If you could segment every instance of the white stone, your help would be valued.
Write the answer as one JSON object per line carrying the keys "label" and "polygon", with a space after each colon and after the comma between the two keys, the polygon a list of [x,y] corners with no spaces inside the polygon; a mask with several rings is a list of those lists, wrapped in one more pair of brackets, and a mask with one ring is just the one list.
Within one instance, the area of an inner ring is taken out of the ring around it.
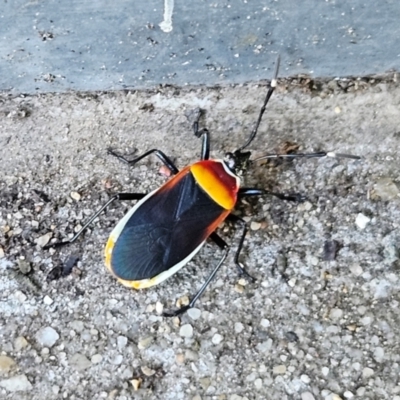
{"label": "white stone", "polygon": [[321,370],[321,371],[324,376],[328,376],[329,372],[329,368],[327,367],[323,367]]}
{"label": "white stone", "polygon": [[46,295],[43,300],[44,304],[49,305],[50,305],[54,302],[53,301],[50,297]]}
{"label": "white stone", "polygon": [[16,376],[6,379],[0,381],[0,386],[11,392],[22,391],[27,391],[32,389],[32,385],[31,384],[27,378],[26,375],[16,375]]}
{"label": "white stone", "polygon": [[35,239],[36,244],[40,246],[40,247],[44,247],[50,240],[53,234],[51,233],[53,232],[50,232],[46,234],[39,237],[40,238]]}
{"label": "white stone", "polygon": [[127,343],[128,343],[128,339],[124,336],[118,336],[117,341],[117,345],[119,349],[124,349],[122,348],[126,347]]}
{"label": "white stone", "polygon": [[260,324],[263,328],[268,328],[270,325],[270,321],[267,319],[261,319]]}
{"label": "white stone", "polygon": [[217,333],[212,337],[212,343],[216,345],[220,344],[223,340],[223,336]]}
{"label": "white stone", "polygon": [[342,310],[338,308],[333,308],[330,312],[330,318],[333,320],[339,320],[343,315],[343,310]]}
{"label": "white stone", "polygon": [[360,229],[364,229],[371,220],[371,219],[364,215],[365,214],[359,213],[356,218],[356,224]]}
{"label": "white stone", "polygon": [[191,338],[193,335],[193,329],[192,325],[188,324],[184,324],[186,325],[182,325],[179,332],[180,336],[188,338]]}
{"label": "white stone", "polygon": [[272,347],[273,342],[271,338],[270,338],[265,341],[258,344],[257,345],[256,347],[259,352],[265,353],[269,351]]}
{"label": "white stone", "polygon": [[93,364],[97,364],[101,362],[103,358],[100,354],[96,354],[91,357],[91,361]]}
{"label": "white stone", "polygon": [[385,353],[384,354],[384,349],[381,347],[376,347],[374,351],[373,356],[376,361],[380,363],[384,361]]}
{"label": "white stone", "polygon": [[51,348],[56,343],[59,338],[59,334],[51,327],[46,327],[41,329],[40,329],[35,336],[37,340],[42,346],[49,347]]}
{"label": "white stone", "polygon": [[281,375],[286,373],[286,366],[284,365],[277,365],[273,367],[273,373],[276,375]]}
{"label": "white stone", "polygon": [[190,308],[187,312],[188,315],[192,320],[196,320],[200,318],[201,314],[201,310],[197,308]]}
{"label": "white stone", "polygon": [[356,276],[358,276],[362,275],[363,271],[362,267],[361,266],[357,264],[358,265],[353,265],[349,268],[351,273]]}
{"label": "white stone", "polygon": [[301,395],[301,399],[304,400],[315,400],[315,398],[311,392],[303,392]]}
{"label": "white stone", "polygon": [[71,367],[78,371],[82,371],[90,367],[91,366],[91,362],[83,355],[79,353],[76,353],[69,359],[69,363]]}
{"label": "white stone", "polygon": [[236,322],[234,326],[235,332],[237,333],[241,333],[243,331],[244,327],[242,323],[238,322]]}

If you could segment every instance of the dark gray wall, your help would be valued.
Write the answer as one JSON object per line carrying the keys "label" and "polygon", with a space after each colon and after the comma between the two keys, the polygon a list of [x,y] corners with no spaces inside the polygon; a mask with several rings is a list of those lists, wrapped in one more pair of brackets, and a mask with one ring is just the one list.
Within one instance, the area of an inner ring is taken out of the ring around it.
{"label": "dark gray wall", "polygon": [[[128,0],[62,1],[51,0],[32,2],[24,0],[3,1],[0,13],[0,90],[22,93],[76,90],[101,90],[150,87],[161,83],[178,84],[199,84],[238,83],[270,78],[277,53],[282,57],[281,77],[304,72],[317,77],[356,76],[386,72],[392,69],[400,70],[400,2],[396,0],[377,1],[347,0],[278,0],[254,1],[248,0],[216,1]],[[159,27],[164,18],[164,9],[172,6],[172,31]]]}

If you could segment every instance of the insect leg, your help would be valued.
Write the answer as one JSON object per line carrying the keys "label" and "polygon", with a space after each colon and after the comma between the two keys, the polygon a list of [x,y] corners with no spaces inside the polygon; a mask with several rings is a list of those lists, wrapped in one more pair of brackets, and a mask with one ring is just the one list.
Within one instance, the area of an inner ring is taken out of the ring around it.
{"label": "insect leg", "polygon": [[238,194],[239,197],[270,195],[276,197],[282,200],[301,202],[305,200],[305,196],[299,194],[293,193],[295,194],[288,194],[290,195],[275,192],[271,192],[263,189],[251,188],[240,188]]}
{"label": "insect leg", "polygon": [[129,160],[123,156],[116,153],[113,150],[109,149],[107,150],[108,154],[112,155],[116,157],[121,161],[132,166],[144,158],[154,153],[162,162],[173,174],[177,174],[179,171],[170,158],[167,156],[161,151],[157,149],[152,149],[141,155],[131,160]]}
{"label": "insect leg", "polygon": [[199,299],[206,289],[207,287],[214,278],[227,256],[229,251],[229,246],[220,238],[221,242],[218,242],[224,245],[223,250],[224,248],[224,253],[222,257],[217,265],[204,283],[199,290],[191,300],[189,304],[181,308],[174,311],[166,312],[163,313],[163,316],[167,317],[171,317],[179,315],[185,312],[190,308],[194,307],[195,303]]}
{"label": "insect leg", "polygon": [[201,160],[207,160],[209,159],[210,147],[210,134],[208,130],[209,129],[204,128],[200,130],[199,129],[199,120],[201,116],[201,110],[199,110],[197,119],[196,120],[193,124],[193,128],[195,136],[199,138],[202,137],[202,139]]}
{"label": "insect leg", "polygon": [[147,195],[146,194],[140,193],[118,193],[113,196],[108,200],[106,204],[101,207],[96,213],[92,215],[82,228],[70,239],[64,241],[52,243],[47,245],[42,248],[46,249],[58,247],[75,242],[76,240],[103,211],[112,203],[117,200],[140,200]]}
{"label": "insect leg", "polygon": [[242,234],[240,239],[239,244],[234,257],[234,261],[239,271],[240,275],[244,275],[248,278],[253,281],[257,280],[252,276],[243,268],[239,262],[239,258],[248,229],[248,225],[247,224],[243,219],[239,217],[234,214],[229,214],[229,215],[226,220],[229,220],[235,223],[238,223],[242,225]]}

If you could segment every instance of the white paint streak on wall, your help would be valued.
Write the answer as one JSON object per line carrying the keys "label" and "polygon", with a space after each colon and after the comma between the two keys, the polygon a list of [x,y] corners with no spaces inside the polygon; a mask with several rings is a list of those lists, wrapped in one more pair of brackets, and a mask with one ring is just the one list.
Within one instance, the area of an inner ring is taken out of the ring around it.
{"label": "white paint streak on wall", "polygon": [[161,29],[162,30],[167,33],[172,31],[173,30],[172,21],[172,17],[174,5],[174,0],[164,0],[164,19],[159,25]]}

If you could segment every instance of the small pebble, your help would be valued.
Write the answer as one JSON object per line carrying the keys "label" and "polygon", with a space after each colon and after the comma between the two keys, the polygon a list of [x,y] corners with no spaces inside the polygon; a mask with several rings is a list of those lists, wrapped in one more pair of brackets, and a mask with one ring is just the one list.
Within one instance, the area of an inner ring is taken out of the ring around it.
{"label": "small pebble", "polygon": [[17,262],[19,270],[22,274],[27,275],[31,270],[31,264],[25,260],[21,260],[21,259]]}
{"label": "small pebble", "polygon": [[256,380],[255,378],[254,385],[256,389],[257,390],[261,390],[263,386],[263,382],[262,379],[258,378]]}
{"label": "small pebble", "polygon": [[90,361],[87,358],[87,357],[82,354],[78,353],[77,353],[70,357],[69,361],[69,365],[73,368],[78,371],[82,371],[88,368],[92,365]]}
{"label": "small pebble", "polygon": [[296,278],[292,278],[288,281],[288,285],[291,287],[295,287],[297,281]]}
{"label": "small pebble", "polygon": [[304,207],[305,212],[306,211],[310,211],[312,209],[313,205],[311,202],[307,201],[303,203]]}
{"label": "small pebble", "polygon": [[70,193],[70,196],[73,200],[78,201],[81,199],[81,195],[78,192],[74,191]]}
{"label": "small pebble", "polygon": [[277,365],[273,367],[273,374],[277,375],[281,375],[286,373],[286,366],[284,365]]}
{"label": "small pebble", "polygon": [[119,349],[123,349],[127,345],[128,341],[127,337],[123,336],[118,336],[117,341],[117,345]]}
{"label": "small pebble", "polygon": [[261,223],[254,221],[252,221],[250,225],[250,229],[254,231],[256,231],[260,229],[261,227]]}
{"label": "small pebble", "polygon": [[74,227],[74,232],[77,233],[82,229],[82,226],[79,224]]}
{"label": "small pebble", "polygon": [[205,378],[200,378],[199,380],[200,384],[203,389],[203,390],[207,390],[211,383],[211,379],[208,377],[203,377]]}
{"label": "small pebble", "polygon": [[309,260],[310,260],[311,265],[316,266],[319,264],[319,260],[318,257],[314,256],[311,256]]}
{"label": "small pebble", "polygon": [[91,362],[94,364],[98,364],[102,361],[103,357],[99,354],[96,354],[91,357]]}
{"label": "small pebble", "polygon": [[354,394],[350,391],[345,391],[343,394],[343,395],[346,399],[350,399],[354,397]]}
{"label": "small pebble", "polygon": [[114,358],[110,360],[111,363],[115,365],[120,365],[123,361],[123,356],[120,354],[119,354],[114,357]]}
{"label": "small pebble", "polygon": [[321,371],[324,376],[328,376],[329,372],[330,371],[328,367],[323,367],[321,370]]}
{"label": "small pebble", "polygon": [[249,283],[248,282],[246,279],[242,278],[241,277],[238,281],[238,285],[239,283],[241,286],[245,286]]}
{"label": "small pebble", "polygon": [[50,305],[54,302],[53,301],[50,297],[46,295],[43,300],[44,304],[49,305]]}
{"label": "small pebble", "polygon": [[362,375],[364,379],[369,378],[374,375],[374,370],[368,367],[367,367],[363,369],[362,374]]}
{"label": "small pebble", "polygon": [[188,305],[190,301],[188,296],[183,296],[178,299],[177,298],[176,305],[179,309],[180,308],[184,306],[186,306]]}
{"label": "small pebble", "polygon": [[176,363],[181,365],[185,363],[185,355],[181,353],[179,354],[177,354],[175,358],[176,362]]}
{"label": "small pebble", "polygon": [[307,384],[309,384],[311,381],[310,377],[307,375],[303,374],[303,376],[302,374],[300,378],[301,380],[301,381]]}
{"label": "small pebble", "polygon": [[365,325],[370,325],[373,321],[374,320],[372,316],[367,316],[363,317],[360,321],[362,325],[367,326]]}
{"label": "small pebble", "polygon": [[20,336],[16,338],[14,342],[14,347],[15,351],[19,352],[20,351],[24,348],[28,346],[29,343],[28,342],[23,336]]}
{"label": "small pebble", "polygon": [[141,368],[141,372],[142,371],[144,375],[149,376],[155,375],[156,371],[146,366],[142,366]]}
{"label": "small pebble", "polygon": [[35,239],[35,243],[41,247],[44,247],[50,240],[53,234],[50,232],[46,234],[39,237],[40,238]]}
{"label": "small pebble", "polygon": [[303,392],[301,395],[301,400],[315,400],[315,398],[311,392]]}
{"label": "small pebble", "polygon": [[158,301],[156,303],[155,309],[157,314],[161,315],[163,312],[164,307],[162,303]]}
{"label": "small pebble", "polygon": [[26,375],[16,375],[16,376],[6,379],[0,381],[0,386],[11,392],[22,391],[27,391],[32,389],[32,385],[31,384],[27,378]]}
{"label": "small pebble", "polygon": [[15,361],[11,358],[5,355],[0,355],[0,374],[4,374],[10,371],[11,368],[15,365]]}
{"label": "small pebble", "polygon": [[142,381],[139,377],[138,379],[134,379],[130,380],[130,382],[134,390],[137,391],[140,387]]}
{"label": "small pebble", "polygon": [[332,320],[336,321],[343,317],[343,310],[342,310],[338,308],[334,308],[330,311],[329,315]]}
{"label": "small pebble", "polygon": [[193,320],[196,320],[200,318],[201,314],[201,310],[196,308],[190,308],[187,312],[188,316]]}
{"label": "small pebble", "polygon": [[[362,386],[360,387],[358,387],[356,392],[357,396],[362,397],[366,394],[366,388]],[[392,400],[396,400],[395,397],[398,397],[396,396],[392,398],[394,399]],[[398,400],[400,400],[400,396],[399,398]]]}
{"label": "small pebble", "polygon": [[361,213],[359,213],[356,218],[356,224],[359,228],[360,229],[364,229],[371,220],[370,218]]}
{"label": "small pebble", "polygon": [[180,331],[179,332],[180,336],[184,337],[189,338],[193,336],[193,327],[189,324],[185,324],[180,327]]}
{"label": "small pebble", "polygon": [[212,343],[216,345],[220,344],[223,340],[223,336],[217,333],[212,337]]}
{"label": "small pebble", "polygon": [[154,304],[149,304],[146,308],[146,312],[150,313],[154,311],[155,309]]}
{"label": "small pebble", "polygon": [[349,324],[351,325],[347,325],[346,328],[347,329],[352,332],[355,332],[357,329],[357,325],[355,324]]}
{"label": "small pebble", "polygon": [[263,328],[269,328],[270,326],[270,321],[267,319],[261,319],[260,324]]}
{"label": "small pebble", "polygon": [[334,112],[337,114],[340,114],[341,112],[341,108],[337,106],[334,108]]}
{"label": "small pebble", "polygon": [[0,260],[2,257],[3,259],[5,255],[4,250],[0,245]]}
{"label": "small pebble", "polygon": [[243,293],[244,289],[245,288],[241,285],[237,283],[236,285],[235,283],[234,290],[238,293]]}
{"label": "small pebble", "polygon": [[35,337],[38,342],[43,346],[51,348],[56,343],[59,338],[59,334],[51,327],[46,327],[41,329],[36,333]]}
{"label": "small pebble", "polygon": [[268,352],[271,350],[273,343],[272,339],[270,337],[269,339],[265,341],[258,344],[257,345],[256,347],[259,352],[264,353]]}
{"label": "small pebble", "polygon": [[362,275],[363,271],[362,267],[361,266],[357,264],[358,265],[353,265],[349,268],[351,273],[356,276],[358,276]]}
{"label": "small pebble", "polygon": [[384,361],[385,353],[384,354],[384,349],[381,347],[376,347],[374,350],[373,354],[373,358],[374,358],[376,362],[381,363]]}
{"label": "small pebble", "polygon": [[328,400],[342,400],[342,398],[338,395],[334,393],[332,393],[325,399]]}
{"label": "small pebble", "polygon": [[196,361],[200,358],[199,357],[198,353],[192,350],[187,349],[185,352],[185,359],[187,359],[192,361]]}
{"label": "small pebble", "polygon": [[138,348],[142,350],[148,348],[152,343],[154,339],[152,338],[154,337],[148,336],[150,337],[143,338],[139,340],[138,344]]}
{"label": "small pebble", "polygon": [[18,291],[15,291],[14,295],[15,299],[16,299],[21,303],[25,302],[27,298],[27,297],[22,291],[16,290]]}
{"label": "small pebble", "polygon": [[236,322],[234,326],[234,329],[236,333],[241,333],[243,331],[244,327],[242,323],[238,322]]}
{"label": "small pebble", "polygon": [[374,189],[373,194],[377,196],[381,199],[385,201],[389,201],[400,197],[400,189],[392,179],[387,177],[385,177],[378,180],[374,186]]}

